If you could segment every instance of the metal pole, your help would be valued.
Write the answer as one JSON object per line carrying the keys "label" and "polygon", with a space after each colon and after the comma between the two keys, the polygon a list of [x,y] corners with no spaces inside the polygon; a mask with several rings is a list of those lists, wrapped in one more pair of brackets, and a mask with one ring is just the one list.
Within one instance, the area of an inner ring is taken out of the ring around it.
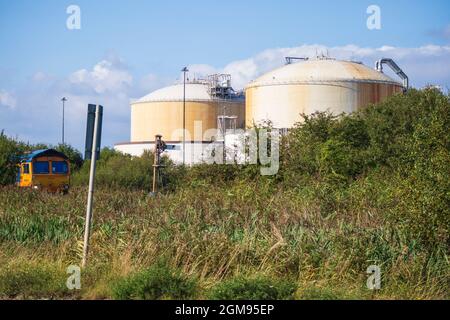
{"label": "metal pole", "polygon": [[64,132],[65,130],[64,126],[65,118],[64,120],[65,116],[65,101],[67,101],[67,98],[64,97],[61,99],[63,103],[62,121],[62,142],[63,146],[65,142]]}
{"label": "metal pole", "polygon": [[183,93],[183,165],[185,165],[185,132],[186,128],[185,119],[185,104],[186,100],[185,98],[186,80],[186,67],[184,70]]}
{"label": "metal pole", "polygon": [[64,124],[65,120],[64,122],[65,106],[65,101],[63,98],[63,108],[62,123],[62,143],[64,146]]}
{"label": "metal pole", "polygon": [[99,125],[99,117],[100,109],[99,105],[96,105],[95,121],[94,126],[93,142],[90,169],[89,187],[88,194],[87,206],[86,215],[85,226],[84,243],[83,250],[82,267],[84,268],[86,265],[87,258],[89,246],[90,229],[91,225],[92,213],[93,200],[94,188],[94,182],[96,166],[97,154],[97,141]]}

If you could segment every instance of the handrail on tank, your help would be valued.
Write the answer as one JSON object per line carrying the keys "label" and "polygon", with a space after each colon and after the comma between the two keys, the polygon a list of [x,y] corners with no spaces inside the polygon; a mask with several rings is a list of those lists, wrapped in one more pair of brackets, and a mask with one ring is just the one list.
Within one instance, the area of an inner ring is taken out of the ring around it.
{"label": "handrail on tank", "polygon": [[379,60],[378,60],[375,65],[375,69],[380,72],[383,72],[383,64],[387,64],[402,80],[403,82],[404,92],[406,92],[409,88],[409,79],[407,75],[404,72],[392,59],[388,58],[383,58]]}
{"label": "handrail on tank", "polygon": [[292,63],[292,60],[301,60],[306,61],[310,59],[306,57],[297,57],[287,56],[289,57],[285,57],[286,62],[286,66],[287,65]]}

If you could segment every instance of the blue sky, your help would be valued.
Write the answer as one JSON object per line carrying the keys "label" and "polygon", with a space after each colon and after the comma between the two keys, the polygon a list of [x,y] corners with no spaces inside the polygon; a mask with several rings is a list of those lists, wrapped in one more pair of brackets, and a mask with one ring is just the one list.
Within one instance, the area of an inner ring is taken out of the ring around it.
{"label": "blue sky", "polygon": [[[328,50],[336,57],[355,57],[371,64],[380,55],[389,53],[406,66],[414,77],[412,83],[419,86],[429,83],[450,86],[450,1],[428,1],[398,0],[284,1],[154,1],[85,0],[63,1],[46,0],[36,1],[0,1],[0,129],[4,128],[9,135],[34,142],[57,143],[60,135],[58,125],[42,126],[42,121],[59,123],[60,103],[58,97],[69,96],[68,140],[82,150],[83,145],[85,102],[100,102],[110,111],[105,119],[105,144],[129,140],[129,99],[138,97],[176,80],[183,65],[190,65],[198,73],[214,71],[229,71],[241,87],[247,81],[282,62],[281,55],[287,52],[306,53],[319,49]],[[381,8],[381,30],[370,30],[366,27],[367,7],[373,3]],[[81,30],[69,30],[66,26],[67,15],[66,8],[73,3],[81,8]]]}

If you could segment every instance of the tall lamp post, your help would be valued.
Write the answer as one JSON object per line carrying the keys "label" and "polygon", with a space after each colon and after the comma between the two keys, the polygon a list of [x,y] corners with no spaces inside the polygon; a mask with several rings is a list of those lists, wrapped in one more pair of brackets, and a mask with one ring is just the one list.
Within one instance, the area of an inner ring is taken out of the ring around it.
{"label": "tall lamp post", "polygon": [[65,111],[65,103],[67,100],[66,96],[65,98],[64,96],[61,100],[63,105],[62,114],[62,142],[63,146],[65,144],[64,133],[64,125],[65,119],[64,121]]}
{"label": "tall lamp post", "polygon": [[181,70],[183,73],[183,165],[185,165],[185,137],[186,125],[185,121],[186,105],[186,73],[189,71],[187,67],[185,67]]}

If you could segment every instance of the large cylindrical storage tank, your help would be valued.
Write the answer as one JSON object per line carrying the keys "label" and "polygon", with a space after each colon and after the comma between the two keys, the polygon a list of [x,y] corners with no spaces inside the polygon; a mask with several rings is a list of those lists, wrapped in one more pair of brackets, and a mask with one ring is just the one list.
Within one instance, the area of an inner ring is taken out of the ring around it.
{"label": "large cylindrical storage tank", "polygon": [[[186,136],[187,142],[192,142],[211,141],[214,135],[210,129],[216,129],[218,116],[224,114],[237,116],[237,127],[243,128],[245,119],[245,108],[243,99],[214,99],[209,93],[209,85],[201,83],[186,83],[185,96],[183,100],[183,84],[178,84],[157,90],[142,98],[131,103],[131,142],[136,142],[149,141],[153,140],[156,134],[161,134],[165,140],[169,141],[178,142],[182,141],[183,137],[182,131],[183,127],[183,101],[185,101],[185,116]],[[194,136],[195,122],[202,124],[200,135]]]}
{"label": "large cylindrical storage tank", "polygon": [[394,80],[383,73],[356,62],[327,59],[318,59],[289,64],[268,73],[249,83],[246,89],[246,125],[251,126],[270,120],[275,128],[290,128],[301,119],[300,113],[311,114],[317,111],[329,111],[336,114],[353,112],[369,104],[382,101],[388,97],[403,90],[402,84]]}
{"label": "large cylindrical storage tank", "polygon": [[153,150],[155,135],[162,135],[162,139],[167,143],[175,146],[175,150],[168,150],[169,156],[177,162],[182,161],[183,125],[183,101],[185,101],[185,124],[186,130],[185,141],[186,151],[185,155],[187,163],[198,162],[202,159],[197,159],[201,153],[203,145],[211,143],[217,135],[218,121],[218,116],[229,116],[234,118],[236,128],[245,128],[245,104],[243,96],[236,95],[231,98],[221,98],[211,95],[211,86],[207,82],[189,81],[185,85],[185,91],[183,83],[170,86],[157,90],[131,103],[131,141],[116,144],[115,149],[134,155],[141,155],[144,149]]}

